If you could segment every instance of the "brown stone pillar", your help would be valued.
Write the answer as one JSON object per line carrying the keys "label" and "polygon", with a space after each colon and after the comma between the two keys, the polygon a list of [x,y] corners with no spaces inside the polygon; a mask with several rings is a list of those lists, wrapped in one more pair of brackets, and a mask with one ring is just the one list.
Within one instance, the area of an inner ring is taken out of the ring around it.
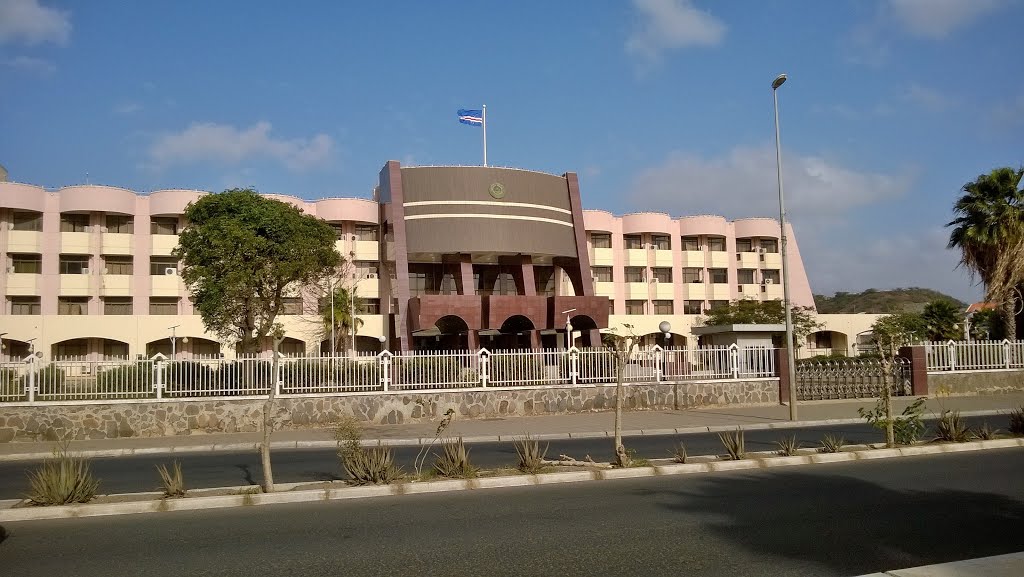
{"label": "brown stone pillar", "polygon": [[529,330],[530,346],[533,349],[538,349],[542,348],[541,334],[539,330],[534,330],[530,331]]}
{"label": "brown stone pillar", "polygon": [[791,378],[791,372],[788,363],[788,351],[784,348],[775,349],[775,358],[776,374],[779,378],[779,404],[788,405],[789,397],[790,386],[795,386]]}
{"label": "brown stone pillar", "polygon": [[899,356],[910,361],[910,366],[911,394],[914,396],[927,396],[929,393],[928,385],[927,360],[925,347],[921,346],[900,347]]}
{"label": "brown stone pillar", "polygon": [[480,342],[479,335],[478,331],[470,329],[467,334],[467,346],[469,350],[474,351],[478,351],[480,348]]}
{"label": "brown stone pillar", "polygon": [[603,346],[600,330],[596,329],[589,330],[590,344],[591,347],[599,347]]}

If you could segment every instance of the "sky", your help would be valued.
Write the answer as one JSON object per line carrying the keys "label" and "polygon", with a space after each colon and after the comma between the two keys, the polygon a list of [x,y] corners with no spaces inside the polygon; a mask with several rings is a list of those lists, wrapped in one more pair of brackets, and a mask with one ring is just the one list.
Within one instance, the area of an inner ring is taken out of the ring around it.
{"label": "sky", "polygon": [[786,207],[815,293],[918,286],[936,289],[971,302],[982,292],[957,265],[957,254],[946,249],[952,205],[964,184],[996,167],[1024,164],[1024,0],[608,0],[433,2],[237,1],[0,0],[0,160],[13,180],[52,188],[89,182],[146,191],[177,187],[216,191],[238,186],[308,198],[369,197],[381,166],[391,158],[408,165],[481,165],[481,129],[457,123],[456,110],[487,105],[489,164],[579,175],[584,207],[622,214],[649,210],[681,215],[779,216],[771,81],[781,72],[789,76],[778,92]]}

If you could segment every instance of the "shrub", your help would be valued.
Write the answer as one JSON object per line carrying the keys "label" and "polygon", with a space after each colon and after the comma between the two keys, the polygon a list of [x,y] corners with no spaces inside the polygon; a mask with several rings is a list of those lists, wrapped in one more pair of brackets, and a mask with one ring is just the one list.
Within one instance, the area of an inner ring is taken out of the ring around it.
{"label": "shrub", "polygon": [[971,429],[967,426],[966,422],[960,415],[959,410],[952,411],[944,410],[936,425],[937,438],[941,440],[955,442],[965,442],[970,440],[973,436]]}
{"label": "shrub", "polygon": [[33,505],[62,505],[72,503],[84,503],[93,499],[100,482],[92,476],[89,458],[73,457],[65,443],[55,450],[52,458],[45,459],[36,470],[29,472],[30,493],[28,497]]}
{"label": "shrub", "polygon": [[719,437],[725,448],[728,454],[729,460],[740,460],[746,458],[744,438],[744,432],[738,428],[733,432],[727,432],[719,433]]}
{"label": "shrub", "polygon": [[997,429],[992,429],[987,421],[984,421],[974,434],[981,440],[991,440],[995,439],[998,435],[1000,431]]}
{"label": "shrub", "polygon": [[826,434],[822,439],[820,443],[821,445],[818,449],[818,453],[836,453],[840,452],[845,444],[845,439],[841,436],[835,436],[831,434]]}
{"label": "shrub", "polygon": [[492,355],[489,360],[489,381],[506,384],[519,385],[539,384],[544,381],[545,373],[545,368],[541,358],[537,355],[529,354],[502,354],[500,355]]}
{"label": "shrub", "polygon": [[687,451],[684,444],[680,442],[676,442],[674,449],[671,452],[674,462],[682,464],[685,464],[688,457]]}
{"label": "shrub", "polygon": [[526,473],[536,474],[542,471],[544,467],[543,462],[545,458],[549,445],[546,445],[542,451],[538,441],[533,439],[528,435],[523,438],[514,439],[514,444],[519,460],[518,469]]}
{"label": "shrub", "polygon": [[396,373],[396,382],[404,384],[429,384],[450,382],[455,379],[461,380],[463,369],[457,357],[422,356],[412,356],[410,357],[395,357],[394,362]]}
{"label": "shrub", "polygon": [[354,485],[377,484],[389,484],[402,477],[402,469],[395,464],[393,451],[387,447],[378,447],[364,448],[360,447],[357,451],[346,452],[342,457],[342,464],[345,471],[351,478],[349,482]]}
{"label": "shrub", "polygon": [[97,376],[97,385],[103,387],[108,387],[122,385],[139,389],[151,390],[153,379],[153,374],[152,365],[147,362],[141,362],[139,363],[108,368],[101,371]]}
{"label": "shrub", "polygon": [[176,459],[172,464],[170,471],[164,464],[157,465],[156,468],[160,476],[163,490],[165,497],[173,498],[178,497],[183,497],[186,492],[181,465]]}
{"label": "shrub", "polygon": [[782,440],[775,442],[779,447],[777,454],[781,456],[792,456],[796,455],[800,448],[800,444],[796,439],[795,434],[788,437],[784,437]]}
{"label": "shrub", "polygon": [[[65,371],[61,368],[51,363],[43,367],[37,371],[36,380],[36,385],[41,392],[56,392],[56,389],[62,387],[65,382]],[[19,378],[19,386],[23,387],[27,386],[28,378],[27,374]]]}
{"label": "shrub", "polygon": [[[915,443],[924,431],[926,427],[922,419],[925,397],[920,397],[904,409],[901,414],[893,417],[894,442],[899,445],[909,445]],[[885,431],[888,421],[885,416],[885,401],[881,397],[873,410],[868,411],[863,408],[858,408],[858,413],[871,425],[876,428]]]}
{"label": "shrub", "polygon": [[477,476],[478,469],[469,462],[469,450],[465,446],[461,436],[456,439],[444,441],[441,445],[442,451],[435,461],[434,468],[438,475],[449,478],[472,478]]}
{"label": "shrub", "polygon": [[1015,435],[1024,435],[1024,406],[1012,411],[1009,416],[1009,431]]}

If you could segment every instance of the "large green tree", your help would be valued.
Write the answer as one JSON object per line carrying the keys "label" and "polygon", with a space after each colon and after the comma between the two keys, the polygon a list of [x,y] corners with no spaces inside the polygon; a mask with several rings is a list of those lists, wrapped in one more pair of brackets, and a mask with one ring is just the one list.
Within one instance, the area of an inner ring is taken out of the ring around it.
{"label": "large green tree", "polygon": [[986,292],[986,300],[999,304],[1004,324],[1004,333],[1012,338],[1015,334],[1015,315],[1020,288],[1024,283],[1024,191],[1020,190],[1024,168],[1015,170],[1007,167],[994,169],[988,174],[979,175],[976,180],[965,184],[962,189],[964,193],[954,204],[954,219],[946,225],[953,228],[947,248],[960,250],[961,255],[960,264],[983,282]]}
{"label": "large green tree", "polygon": [[[785,309],[781,300],[758,301],[751,299],[741,299],[705,312],[704,325],[708,326],[738,324],[785,324]],[[813,332],[820,329],[822,325],[816,321],[813,315],[813,308],[794,306],[791,313],[795,343],[798,347],[806,341],[806,337]]]}
{"label": "large green tree", "polygon": [[[179,237],[179,244],[173,253],[181,262],[183,280],[189,289],[206,329],[227,340],[238,341],[242,352],[257,353],[267,338],[272,337],[272,375],[278,375],[279,348],[285,334],[277,319],[289,294],[330,274],[339,265],[340,257],[334,247],[335,233],[327,223],[288,204],[261,196],[251,189],[230,189],[218,194],[204,196],[186,208],[185,215],[188,225]],[[276,387],[271,383],[263,413],[264,441],[261,448],[265,491],[272,491],[274,486],[269,454],[270,438],[273,428],[272,413]]]}

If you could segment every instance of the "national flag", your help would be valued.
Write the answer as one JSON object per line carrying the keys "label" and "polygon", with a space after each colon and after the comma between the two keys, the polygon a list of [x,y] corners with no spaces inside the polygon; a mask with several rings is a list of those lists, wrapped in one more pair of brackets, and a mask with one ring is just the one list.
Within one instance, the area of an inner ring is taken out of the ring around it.
{"label": "national flag", "polygon": [[457,113],[460,124],[461,123],[474,126],[481,126],[483,122],[483,115],[482,110],[477,110],[459,109]]}

